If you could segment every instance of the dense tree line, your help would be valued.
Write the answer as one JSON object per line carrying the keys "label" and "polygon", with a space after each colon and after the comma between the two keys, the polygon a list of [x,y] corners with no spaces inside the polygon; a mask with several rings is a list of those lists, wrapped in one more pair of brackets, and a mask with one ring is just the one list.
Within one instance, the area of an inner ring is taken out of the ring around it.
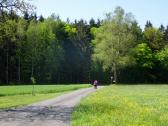
{"label": "dense tree line", "polygon": [[1,65],[0,74],[0,79],[1,83],[8,83],[6,84],[15,83],[31,83],[32,76],[36,81],[38,83],[86,83],[91,81],[91,67],[90,69],[92,48],[91,43],[92,36],[90,32],[91,28],[100,26],[100,20],[96,21],[93,19],[90,20],[90,23],[88,23],[82,19],[81,20],[77,20],[71,23],[67,22],[61,21],[58,16],[52,15],[45,20],[41,15],[38,19],[35,13],[30,15],[25,11],[24,16],[18,16],[17,14],[10,11],[9,12],[5,11],[1,16],[0,29],[0,67]]}
{"label": "dense tree line", "polygon": [[0,2],[1,11],[0,18],[0,84],[14,84],[31,83],[32,80],[38,83],[89,83],[96,79],[97,79],[102,83],[110,83],[111,76],[113,76],[115,82],[130,83],[164,83],[168,82],[167,76],[168,70],[168,27],[160,26],[160,28],[155,28],[149,20],[147,22],[143,31],[134,18],[131,13],[125,13],[121,7],[117,7],[114,12],[107,14],[105,20],[96,20],[92,19],[88,22],[82,19],[71,22],[67,18],[67,22],[63,21],[57,16],[53,14],[46,19],[42,15],[38,17],[35,13],[31,13],[27,11],[23,11],[23,16],[18,15],[14,9],[9,10],[3,8],[10,4]]}

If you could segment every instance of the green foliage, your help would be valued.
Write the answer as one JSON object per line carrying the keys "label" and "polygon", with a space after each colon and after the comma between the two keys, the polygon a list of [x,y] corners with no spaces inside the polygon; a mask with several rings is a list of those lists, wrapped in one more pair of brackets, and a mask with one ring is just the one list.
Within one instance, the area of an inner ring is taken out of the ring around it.
{"label": "green foliage", "polygon": [[156,57],[157,57],[157,58],[163,66],[167,69],[168,67],[168,46],[166,46],[163,50],[158,53]]}
{"label": "green foliage", "polygon": [[77,30],[74,26],[66,24],[65,26],[65,30],[69,35],[70,37],[72,33],[73,34],[77,33]]}
{"label": "green foliage", "polygon": [[114,86],[109,86],[104,88],[88,97],[81,102],[79,106],[77,106],[73,114],[72,119],[72,126],[126,126],[130,126],[128,125],[135,126],[143,125],[146,126],[166,126],[168,123],[168,108],[167,110],[168,102],[167,96],[168,94],[168,86],[166,85],[133,85],[135,86],[128,85],[122,86],[124,85],[112,85]]}
{"label": "green foliage", "polygon": [[164,45],[163,37],[163,33],[157,29],[152,27],[148,27],[150,28],[145,29],[144,34],[145,39],[149,46],[152,50],[152,51],[157,52],[161,50]]}
{"label": "green foliage", "polygon": [[152,52],[152,51],[146,43],[141,43],[143,44],[138,44],[137,46],[134,50],[134,57],[138,66],[146,68],[152,68],[154,64],[153,62],[154,58]]}
{"label": "green foliage", "polygon": [[[95,46],[94,50],[93,59],[94,61],[98,60],[101,61],[105,70],[109,69],[116,74],[116,73],[121,67],[126,66],[129,61],[129,53],[133,44],[134,36],[131,32],[130,30],[130,26],[131,28],[134,21],[134,20],[132,17],[132,15],[124,14],[124,10],[122,8],[118,7],[114,12],[114,16],[111,16],[111,14],[107,14],[106,20],[105,20],[100,28],[96,29],[92,29],[92,31],[94,34],[95,40],[94,38],[93,43]],[[115,81],[117,81],[117,77],[115,77]]]}
{"label": "green foliage", "polygon": [[[36,24],[33,20],[30,24],[27,32],[29,52],[31,58],[32,64],[33,69],[34,69],[37,71],[42,71],[39,69],[43,68],[44,72],[44,73],[46,76],[46,80],[51,81],[54,75],[54,72],[57,72],[57,70],[60,64],[60,62],[63,58],[63,53],[62,49],[57,40],[57,35],[53,33],[53,28],[54,27],[56,26],[53,24],[57,22],[48,19],[43,22]],[[36,66],[40,66],[42,67],[34,67]],[[42,65],[41,62],[45,63]],[[52,23],[52,27],[50,26]],[[30,72],[33,73],[34,71]],[[40,79],[42,79],[41,77]]]}
{"label": "green foliage", "polygon": [[149,21],[147,21],[145,27],[145,29],[152,28],[153,26],[151,22]]}
{"label": "green foliage", "polygon": [[[20,8],[14,7],[15,9],[11,12],[4,8],[3,12],[0,16],[0,67],[1,65],[0,74],[0,83],[24,83],[30,83],[30,78],[31,76],[35,77],[38,83],[81,83],[90,82],[96,78],[102,82],[100,83],[109,83],[110,76],[114,76],[116,81],[126,80],[127,83],[131,80],[124,75],[130,74],[130,77],[135,79],[147,77],[149,79],[143,79],[139,82],[168,82],[167,76],[167,64],[166,51],[168,39],[168,28],[161,25],[159,29],[153,27],[152,22],[147,21],[144,31],[141,29],[134,17],[131,13],[126,13],[121,7],[117,7],[113,13],[106,14],[106,18],[100,21],[98,18],[97,23],[93,18],[88,22],[82,19],[71,22],[70,21],[66,22],[62,21],[59,17],[54,14],[45,19],[41,16],[39,20],[37,20],[37,15],[29,13],[29,9],[24,12],[24,16],[17,15],[16,9],[22,8],[23,10],[27,7],[27,2],[23,2],[26,6],[17,6]],[[11,3],[15,1],[6,0],[1,6],[6,3]],[[124,70],[124,74],[120,73]]]}
{"label": "green foliage", "polygon": [[5,23],[1,22],[0,23],[1,28],[0,26],[0,32],[2,33],[0,37],[0,40],[6,42],[5,40],[11,41],[12,42],[16,40],[15,36],[16,30],[16,24],[15,20],[7,20]]}

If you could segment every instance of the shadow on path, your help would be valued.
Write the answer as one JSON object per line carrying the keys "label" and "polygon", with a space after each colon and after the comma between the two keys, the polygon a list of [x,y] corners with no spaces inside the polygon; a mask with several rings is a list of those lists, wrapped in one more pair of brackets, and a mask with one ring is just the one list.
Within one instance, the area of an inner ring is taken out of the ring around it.
{"label": "shadow on path", "polygon": [[[23,124],[28,123],[32,123],[37,120],[40,122],[47,121],[55,121],[59,122],[70,123],[70,115],[72,114],[73,108],[74,107],[59,106],[45,107],[29,106],[30,107],[25,107],[18,109],[10,109],[5,111],[1,111],[0,114],[0,123],[1,121],[10,123],[11,121],[11,126],[12,126],[12,122],[16,122],[14,121],[20,122],[24,122]],[[3,126],[1,122],[0,125],[1,126]],[[23,123],[19,124],[21,125]],[[5,124],[3,125],[5,126]]]}

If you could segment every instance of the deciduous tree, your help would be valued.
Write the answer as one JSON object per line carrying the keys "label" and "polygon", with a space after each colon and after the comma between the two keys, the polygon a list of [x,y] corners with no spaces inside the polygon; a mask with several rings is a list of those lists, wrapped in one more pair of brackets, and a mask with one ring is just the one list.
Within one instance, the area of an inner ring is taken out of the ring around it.
{"label": "deciduous tree", "polygon": [[132,43],[133,45],[134,36],[130,31],[131,28],[134,21],[135,21],[132,15],[128,14],[125,14],[123,9],[121,7],[117,7],[114,12],[114,14],[113,16],[109,13],[103,23],[98,29],[95,33],[95,38],[93,41],[94,45],[95,43],[93,58],[94,60],[98,60],[102,62],[104,70],[105,69],[111,69],[112,73],[114,74],[114,78],[117,83],[117,76],[120,68],[128,63],[129,59],[129,52],[131,49]]}

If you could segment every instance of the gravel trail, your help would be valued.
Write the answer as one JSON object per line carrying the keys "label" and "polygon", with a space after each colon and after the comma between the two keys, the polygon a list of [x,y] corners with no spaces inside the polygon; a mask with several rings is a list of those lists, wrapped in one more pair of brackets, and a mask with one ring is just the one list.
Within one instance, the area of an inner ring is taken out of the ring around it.
{"label": "gravel trail", "polygon": [[[81,99],[85,97],[91,93],[96,91],[92,86],[91,88],[81,89],[55,98],[43,101],[38,103],[32,104],[28,106],[23,107],[14,109],[4,110],[0,111],[0,126],[70,126],[71,115],[75,106],[79,103]],[[101,89],[103,87],[98,87],[98,89]]]}

